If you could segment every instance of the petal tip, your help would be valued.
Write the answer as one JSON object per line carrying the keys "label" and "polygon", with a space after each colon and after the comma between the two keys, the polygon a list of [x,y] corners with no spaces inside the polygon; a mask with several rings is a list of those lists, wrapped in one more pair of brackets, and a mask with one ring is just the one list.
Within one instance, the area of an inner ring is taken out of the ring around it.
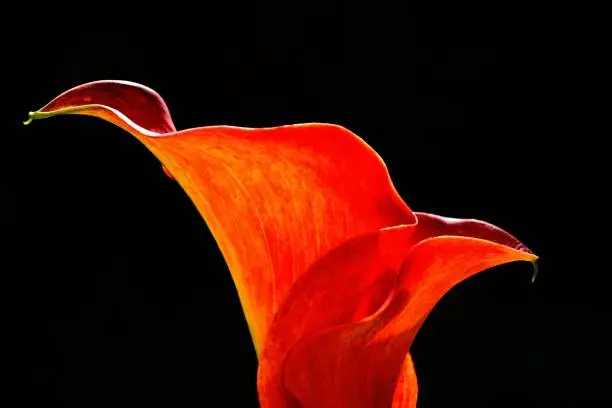
{"label": "petal tip", "polygon": [[28,113],[28,119],[22,123],[25,125],[29,125],[32,121],[52,117],[64,113],[69,113],[72,111],[76,111],[79,109],[71,108],[62,109],[53,111],[46,112],[41,110],[36,111],[32,111]]}
{"label": "petal tip", "polygon": [[533,267],[533,272],[531,281],[532,285],[535,281],[538,275],[539,271],[539,266],[538,259],[540,259],[536,256],[531,262]]}
{"label": "petal tip", "polygon": [[35,112],[32,112],[32,111],[28,113],[28,119],[22,122],[24,126],[25,125],[29,125],[35,118]]}

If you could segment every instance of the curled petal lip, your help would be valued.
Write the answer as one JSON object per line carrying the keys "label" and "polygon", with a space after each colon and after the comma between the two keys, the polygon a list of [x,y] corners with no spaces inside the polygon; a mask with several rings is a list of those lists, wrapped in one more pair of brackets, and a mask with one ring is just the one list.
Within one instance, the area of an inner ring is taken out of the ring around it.
{"label": "curled petal lip", "polygon": [[60,114],[79,113],[87,114],[88,109],[107,109],[140,128],[147,130],[151,135],[169,133],[177,130],[173,122],[168,108],[162,97],[152,89],[143,85],[134,82],[119,80],[102,80],[88,83],[69,89],[58,96],[37,111],[29,113],[29,119],[23,123],[28,124],[34,119],[41,119]]}
{"label": "curled petal lip", "polygon": [[[152,89],[130,81],[95,81],[68,90],[34,113],[24,123],[63,114],[79,114],[103,118],[137,137],[162,163],[165,173],[177,180],[197,207],[213,233],[233,275],[260,360],[258,383],[262,408],[294,407],[299,400],[305,408],[335,406],[324,395],[326,387],[315,381],[325,379],[345,386],[336,390],[343,407],[376,406],[380,403],[396,408],[416,406],[417,383],[408,348],[437,298],[433,295],[414,301],[425,292],[422,285],[448,291],[460,279],[490,266],[492,247],[512,254],[500,260],[532,260],[537,274],[536,256],[517,239],[496,226],[480,221],[447,218],[425,213],[413,213],[397,193],[382,158],[359,137],[341,126],[315,123],[257,129],[221,125],[177,131],[164,100]],[[368,382],[358,375],[366,366],[381,371],[381,377]],[[372,354],[366,350],[373,344],[384,344],[383,351]],[[472,251],[470,259],[453,245],[458,243]],[[454,276],[438,266],[445,262],[453,265]],[[339,359],[352,354],[358,357],[338,365]],[[342,336],[352,338],[354,342],[337,342]],[[337,378],[326,377],[331,366]],[[316,358],[318,351],[327,356],[325,361]],[[442,244],[436,253],[425,249]],[[426,255],[415,261],[417,249]],[[404,313],[408,318],[398,322],[397,315]],[[464,271],[469,261],[475,270]],[[377,383],[377,389],[366,388]],[[303,391],[314,388],[314,394]]]}

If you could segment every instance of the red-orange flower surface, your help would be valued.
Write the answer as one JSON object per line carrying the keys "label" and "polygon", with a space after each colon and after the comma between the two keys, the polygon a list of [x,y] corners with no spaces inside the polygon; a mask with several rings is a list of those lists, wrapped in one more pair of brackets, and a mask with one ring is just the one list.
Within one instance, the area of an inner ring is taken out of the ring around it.
{"label": "red-orange flower surface", "polygon": [[164,101],[156,92],[139,84],[122,81],[98,81],[72,88],[29,116],[29,121],[61,114],[91,115],[111,122],[138,138],[162,163],[165,171],[183,187],[209,226],[231,271],[259,358],[258,389],[262,408],[343,408],[416,407],[417,381],[409,351],[413,338],[434,306],[455,284],[487,268],[514,261],[534,261],[538,258],[514,237],[497,227],[479,220],[459,220],[412,211],[397,194],[382,158],[360,138],[341,126],[315,123],[256,129],[225,126],[213,126],[177,131]]}

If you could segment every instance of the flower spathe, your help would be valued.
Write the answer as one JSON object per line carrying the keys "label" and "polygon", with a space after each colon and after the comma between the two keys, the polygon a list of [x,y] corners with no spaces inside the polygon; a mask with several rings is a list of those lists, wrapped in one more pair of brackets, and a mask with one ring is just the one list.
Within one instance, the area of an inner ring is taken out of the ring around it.
{"label": "flower spathe", "polygon": [[137,83],[110,80],[87,83],[68,90],[31,115],[29,121],[61,114],[78,114],[99,117],[121,127],[142,142],[161,162],[165,171],[181,185],[207,223],[229,267],[241,301],[259,359],[258,388],[262,408],[341,408],[416,407],[417,381],[408,349],[424,320],[445,293],[464,279],[494,266],[515,261],[536,261],[537,257],[514,237],[496,226],[477,220],[459,220],[411,211],[395,190],[384,162],[375,151],[351,131],[337,125],[314,123],[257,129],[219,125],[177,131],[164,101],[156,92]]}

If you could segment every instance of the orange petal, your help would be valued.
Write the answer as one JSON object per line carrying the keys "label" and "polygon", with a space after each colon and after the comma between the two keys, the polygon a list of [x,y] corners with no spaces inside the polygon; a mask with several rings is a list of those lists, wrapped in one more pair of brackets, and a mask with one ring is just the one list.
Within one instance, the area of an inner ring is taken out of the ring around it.
{"label": "orange petal", "polygon": [[[397,285],[388,302],[375,314],[357,323],[351,323],[329,329],[299,342],[289,353],[283,367],[286,390],[305,408],[353,408],[390,407],[398,404],[401,392],[397,391],[398,379],[416,382],[415,378],[400,377],[400,371],[415,335],[423,321],[443,295],[460,282],[473,275],[494,266],[515,261],[534,261],[538,258],[530,253],[481,239],[465,237],[443,236],[424,240],[412,248],[401,268]],[[416,407],[416,401],[411,399],[406,407]]]}
{"label": "orange petal", "polygon": [[[388,297],[400,266],[412,245],[432,236],[445,235],[464,235],[481,238],[516,249],[528,250],[516,239],[500,228],[479,220],[463,220],[416,212],[418,219],[416,229],[412,226],[392,228],[351,240],[326,255],[297,280],[277,314],[271,326],[260,361],[258,384],[262,407],[275,407],[290,406],[290,398],[284,390],[281,374],[283,361],[291,348],[301,340],[325,329],[360,320],[376,312]],[[397,383],[395,404],[398,408],[417,400],[416,377],[410,375],[415,371],[408,356]]]}
{"label": "orange petal", "polygon": [[390,226],[415,223],[414,215],[398,195],[390,180],[386,167],[380,157],[360,138],[340,126],[324,124],[308,124],[259,129],[218,126],[166,133],[171,123],[167,110],[157,94],[142,96],[152,91],[146,88],[114,81],[104,81],[77,87],[61,95],[39,111],[30,114],[30,119],[44,118],[59,114],[81,114],[99,117],[122,127],[140,140],[162,163],[187,193],[205,220],[216,239],[232,273],[258,353],[273,315],[296,279],[319,257],[349,238]]}

